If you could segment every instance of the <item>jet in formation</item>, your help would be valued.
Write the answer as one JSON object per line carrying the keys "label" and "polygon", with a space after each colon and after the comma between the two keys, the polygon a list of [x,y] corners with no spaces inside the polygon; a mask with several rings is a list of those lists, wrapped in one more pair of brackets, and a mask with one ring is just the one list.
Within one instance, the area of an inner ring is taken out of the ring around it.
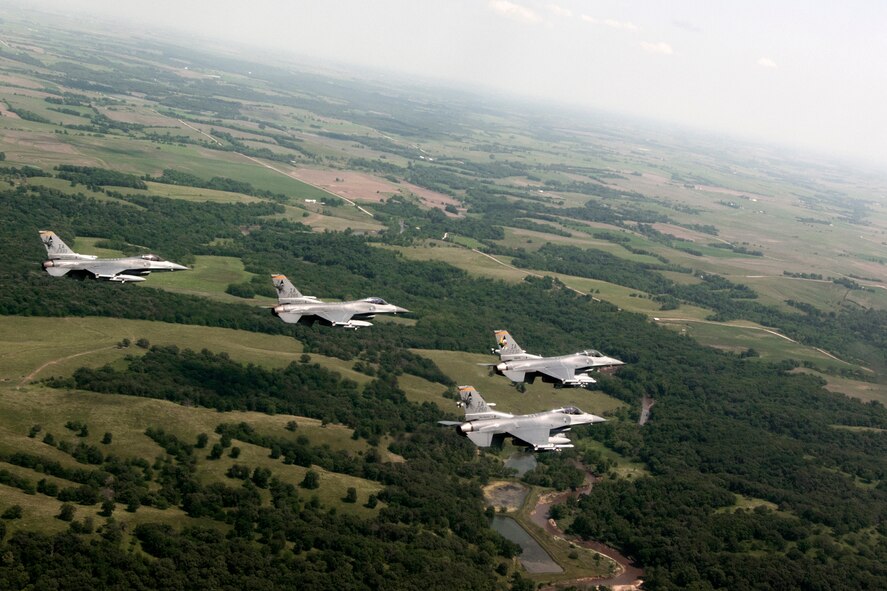
{"label": "jet in formation", "polygon": [[167,261],[153,254],[146,254],[137,256],[107,259],[101,259],[93,255],[84,255],[73,252],[53,231],[39,231],[43,243],[47,251],[48,259],[42,265],[50,275],[55,277],[67,275],[84,276],[121,283],[145,281],[147,275],[154,271],[169,271],[188,270],[188,267]]}
{"label": "jet in formation", "polygon": [[606,356],[596,350],[587,350],[572,354],[554,357],[545,357],[526,353],[506,330],[498,330],[494,332],[499,347],[491,351],[499,355],[500,363],[491,365],[496,372],[516,383],[532,383],[538,376],[545,382],[554,383],[556,387],[562,386],[575,387],[587,387],[597,382],[586,371],[617,367],[625,364],[620,360]]}
{"label": "jet in formation", "polygon": [[330,325],[353,329],[372,326],[367,320],[372,318],[377,314],[387,314],[408,313],[406,309],[390,304],[378,297],[370,297],[359,300],[343,302],[324,302],[312,296],[305,296],[283,275],[273,275],[272,280],[278,294],[278,305],[273,308],[273,313],[286,323],[310,322],[320,320]]}
{"label": "jet in formation", "polygon": [[442,425],[455,426],[458,433],[467,437],[478,447],[501,446],[505,438],[510,436],[515,445],[525,446],[533,451],[556,451],[573,446],[569,439],[563,434],[573,426],[604,422],[604,418],[584,412],[572,406],[526,415],[514,415],[493,410],[495,404],[487,403],[473,386],[460,386],[458,405],[464,408],[466,422],[450,421],[438,421]]}

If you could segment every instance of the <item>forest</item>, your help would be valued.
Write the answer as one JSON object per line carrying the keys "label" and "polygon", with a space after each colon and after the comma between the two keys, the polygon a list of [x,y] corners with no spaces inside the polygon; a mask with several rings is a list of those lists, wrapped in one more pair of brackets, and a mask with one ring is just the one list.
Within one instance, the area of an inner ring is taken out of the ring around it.
{"label": "forest", "polygon": [[[186,438],[151,413],[134,432],[151,453],[111,451],[124,434],[94,420],[67,416],[63,427],[35,419],[14,427],[12,412],[2,425],[19,444],[0,447],[0,486],[27,502],[0,507],[0,589],[449,589],[530,590],[546,579],[525,577],[515,559],[521,549],[492,530],[482,487],[496,479],[518,480],[499,450],[481,450],[437,420],[458,418],[448,399],[465,375],[422,351],[489,354],[494,329],[508,328],[532,352],[552,354],[594,347],[627,363],[616,374],[600,376],[591,398],[615,404],[605,423],[571,431],[575,449],[543,456],[520,480],[535,489],[575,490],[593,473],[592,491],[551,509],[566,532],[615,547],[644,567],[644,590],[887,589],[887,408],[835,393],[797,361],[710,348],[597,297],[581,295],[547,273],[599,280],[648,294],[664,310],[690,304],[710,309],[710,320],[747,319],[874,369],[865,379],[881,380],[887,368],[887,310],[842,303],[829,312],[793,294],[779,309],[746,285],[690,267],[713,247],[725,259],[771,260],[770,246],[724,240],[717,213],[742,210],[722,194],[700,200],[697,183],[737,190],[777,187],[817,217],[788,215],[826,233],[844,221],[865,232],[875,209],[858,188],[844,190],[831,170],[814,182],[775,160],[672,146],[660,131],[642,141],[635,130],[485,102],[416,88],[418,96],[378,83],[299,72],[275,62],[255,63],[158,41],[82,36],[53,29],[39,41],[45,54],[6,45],[17,34],[2,23],[4,78],[11,87],[0,154],[0,315],[128,319],[232,329],[298,342],[298,353],[276,366],[244,362],[220,351],[146,342],[89,364],[74,354],[63,370],[48,363],[34,381],[9,379],[3,392],[14,403],[60,396],[210,413],[209,421]],[[165,289],[156,275],[138,286],[50,277],[40,267],[46,255],[36,231],[53,230],[77,251],[83,237],[96,249],[156,254],[196,267],[208,257],[230,263],[240,275],[209,292]],[[306,294],[340,300],[377,295],[412,311],[356,332],[282,323],[269,311],[271,273],[286,273]],[[375,175],[395,189],[360,200],[373,222],[331,195],[320,209],[304,207],[304,191],[322,191],[296,179],[302,167],[336,171],[336,180],[351,170]],[[540,275],[506,283],[440,261],[402,255],[405,248],[431,249],[446,233]],[[879,269],[836,278],[793,261],[780,279],[829,279],[828,288],[868,295]],[[161,197],[156,182],[168,194],[183,186],[230,193],[230,202]],[[317,442],[292,418],[315,422],[322,435],[344,431],[345,446]],[[25,526],[37,505],[52,507],[52,533]],[[448,196],[437,208],[405,189],[407,183]],[[656,223],[703,233],[702,243],[675,236]],[[655,400],[651,421],[638,425],[641,398]],[[330,499],[321,495],[334,478],[348,483]],[[532,244],[519,229],[551,235]],[[415,382],[434,391],[415,403]],[[868,251],[857,255],[875,266],[885,261]],[[591,247],[587,237],[606,242],[607,250]],[[733,175],[749,166],[762,176]],[[278,419],[277,431],[259,422]]]}

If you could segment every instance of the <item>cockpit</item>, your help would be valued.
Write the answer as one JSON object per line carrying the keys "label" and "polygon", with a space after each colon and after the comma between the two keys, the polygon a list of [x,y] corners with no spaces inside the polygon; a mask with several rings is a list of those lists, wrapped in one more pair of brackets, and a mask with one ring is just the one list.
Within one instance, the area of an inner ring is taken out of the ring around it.
{"label": "cockpit", "polygon": [[585,413],[576,407],[572,406],[566,407],[558,410],[558,412],[565,414],[572,415],[581,415]]}
{"label": "cockpit", "polygon": [[387,305],[387,302],[381,298],[377,297],[369,297],[364,299],[366,302],[377,305]]}
{"label": "cockpit", "polygon": [[158,262],[162,262],[165,260],[160,257],[154,254],[145,254],[140,256],[141,259],[149,261]]}
{"label": "cockpit", "polygon": [[581,353],[583,355],[591,357],[604,357],[604,355],[599,351],[595,350],[591,349],[593,350],[586,350]]}

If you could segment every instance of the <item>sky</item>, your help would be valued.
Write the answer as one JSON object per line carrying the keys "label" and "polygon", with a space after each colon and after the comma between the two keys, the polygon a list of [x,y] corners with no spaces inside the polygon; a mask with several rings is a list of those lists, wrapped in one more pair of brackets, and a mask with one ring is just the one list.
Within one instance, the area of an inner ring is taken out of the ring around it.
{"label": "sky", "polygon": [[887,2],[880,0],[744,0],[731,2],[710,0],[286,0],[30,0],[28,6],[127,21],[210,39],[231,41],[297,56],[410,75],[481,93],[490,91],[645,118],[813,150],[887,166]]}

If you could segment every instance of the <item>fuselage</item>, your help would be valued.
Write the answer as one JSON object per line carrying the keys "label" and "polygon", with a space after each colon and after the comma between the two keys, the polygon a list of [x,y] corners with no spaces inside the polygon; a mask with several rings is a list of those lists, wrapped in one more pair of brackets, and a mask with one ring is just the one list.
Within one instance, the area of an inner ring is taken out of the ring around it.
{"label": "fuselage", "polygon": [[623,361],[596,352],[585,352],[553,357],[528,356],[517,359],[502,360],[496,367],[500,371],[509,371],[530,372],[559,367],[575,371],[580,371],[605,367],[612,367],[624,365]]}

